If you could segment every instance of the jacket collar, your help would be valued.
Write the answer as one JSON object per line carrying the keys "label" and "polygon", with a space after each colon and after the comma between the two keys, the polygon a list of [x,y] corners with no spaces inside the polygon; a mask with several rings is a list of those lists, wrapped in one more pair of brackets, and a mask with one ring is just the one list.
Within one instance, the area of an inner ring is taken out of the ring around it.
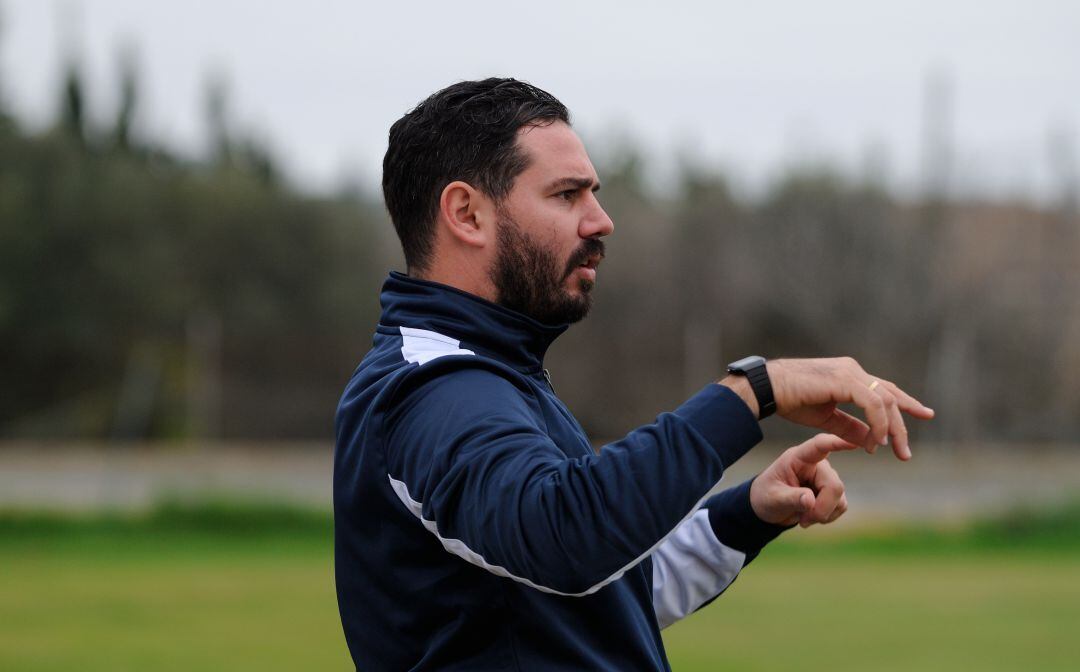
{"label": "jacket collar", "polygon": [[463,347],[504,362],[515,368],[530,371],[542,368],[544,355],[553,341],[567,329],[569,325],[546,325],[529,317],[448,285],[416,278],[392,270],[383,286],[380,297],[382,308],[380,326],[395,329],[402,326],[433,331],[460,340]]}

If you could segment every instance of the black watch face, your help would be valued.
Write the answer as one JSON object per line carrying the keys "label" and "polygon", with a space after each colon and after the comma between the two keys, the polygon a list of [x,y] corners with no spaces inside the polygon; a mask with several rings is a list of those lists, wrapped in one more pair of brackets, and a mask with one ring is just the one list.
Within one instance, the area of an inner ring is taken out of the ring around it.
{"label": "black watch face", "polygon": [[732,363],[728,367],[729,372],[739,372],[744,373],[759,366],[764,365],[766,360],[760,356],[749,356]]}

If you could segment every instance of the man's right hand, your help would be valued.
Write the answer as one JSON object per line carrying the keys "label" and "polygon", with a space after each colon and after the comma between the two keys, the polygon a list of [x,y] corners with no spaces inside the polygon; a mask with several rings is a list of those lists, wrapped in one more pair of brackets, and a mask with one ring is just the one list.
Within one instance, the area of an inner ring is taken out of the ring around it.
{"label": "man's right hand", "polygon": [[[784,359],[768,361],[766,365],[772,386],[778,415],[790,421],[825,431],[873,452],[876,445],[887,445],[887,440],[891,435],[894,454],[901,460],[911,459],[911,453],[903,413],[919,419],[932,419],[933,411],[886,379],[868,373],[851,357],[818,359]],[[864,410],[867,422],[862,421],[836,407],[842,403],[852,403]]]}

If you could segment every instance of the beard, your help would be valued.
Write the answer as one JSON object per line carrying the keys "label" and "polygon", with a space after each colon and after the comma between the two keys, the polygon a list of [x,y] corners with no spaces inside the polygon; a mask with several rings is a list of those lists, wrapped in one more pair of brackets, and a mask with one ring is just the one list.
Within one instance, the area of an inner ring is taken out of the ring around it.
{"label": "beard", "polygon": [[581,321],[591,309],[593,282],[586,279],[578,280],[578,295],[571,294],[565,287],[567,278],[592,255],[604,256],[604,243],[596,239],[586,239],[564,264],[560,264],[554,253],[531,239],[508,214],[500,211],[496,234],[497,250],[491,278],[496,290],[498,304],[546,324],[567,324]]}

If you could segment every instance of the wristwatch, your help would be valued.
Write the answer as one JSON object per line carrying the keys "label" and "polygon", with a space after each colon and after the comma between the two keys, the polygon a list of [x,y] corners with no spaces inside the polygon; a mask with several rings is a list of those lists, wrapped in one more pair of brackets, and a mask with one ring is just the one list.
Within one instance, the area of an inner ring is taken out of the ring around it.
{"label": "wristwatch", "polygon": [[771,384],[767,370],[765,358],[756,355],[747,357],[731,363],[727,367],[727,372],[738,375],[745,375],[749,381],[759,406],[759,420],[763,420],[776,411],[776,405]]}

